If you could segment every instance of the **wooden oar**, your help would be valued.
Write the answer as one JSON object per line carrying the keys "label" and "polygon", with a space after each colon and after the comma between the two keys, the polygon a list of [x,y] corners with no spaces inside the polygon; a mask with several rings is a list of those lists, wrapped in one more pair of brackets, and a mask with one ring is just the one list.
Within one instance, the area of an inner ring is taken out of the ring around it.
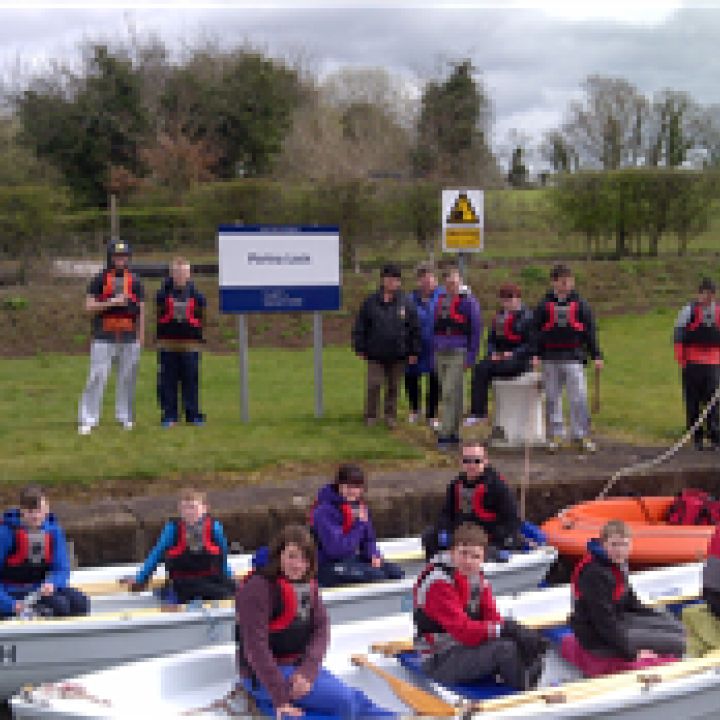
{"label": "wooden oar", "polygon": [[415,714],[423,716],[442,717],[455,717],[459,711],[452,705],[433,695],[395,676],[372,663],[363,655],[354,655],[350,658],[354,665],[365,667],[383,679],[389,686],[397,697],[406,705],[412,709]]}

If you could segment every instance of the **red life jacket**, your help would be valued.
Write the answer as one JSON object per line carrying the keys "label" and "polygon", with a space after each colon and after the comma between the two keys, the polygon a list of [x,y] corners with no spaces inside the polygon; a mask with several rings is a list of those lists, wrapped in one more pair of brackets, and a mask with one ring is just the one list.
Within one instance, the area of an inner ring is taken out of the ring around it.
{"label": "red life jacket", "polygon": [[497,514],[485,506],[487,489],[485,484],[481,482],[472,487],[466,487],[460,478],[454,480],[455,486],[455,507],[457,514],[472,521],[480,521],[481,523],[494,522],[497,518]]}
{"label": "red life jacket", "polygon": [[[315,580],[303,583],[294,583],[279,575],[272,587],[272,606],[268,626],[269,634],[268,641],[273,657],[280,662],[290,662],[302,657],[312,636],[314,627],[314,616],[312,597],[317,591],[317,584]],[[242,648],[242,634],[240,628],[236,623],[235,637],[239,647],[238,658],[252,676],[252,670],[247,665]],[[254,573],[249,573],[242,582],[244,586]]]}
{"label": "red life jacket", "polygon": [[708,493],[698,489],[684,488],[677,496],[668,510],[666,521],[673,525],[713,525],[720,522],[720,501],[716,500]]}
{"label": "red life jacket", "polygon": [[223,573],[223,561],[221,549],[212,538],[213,519],[207,514],[203,519],[199,538],[188,538],[188,529],[185,522],[180,517],[169,521],[174,523],[176,540],[174,546],[167,550],[165,557],[165,565],[170,580],[215,576],[220,577]]}
{"label": "red life jacket", "polygon": [[102,301],[106,301],[115,296],[121,294],[126,295],[130,301],[128,305],[108,308],[100,313],[101,319],[101,327],[104,332],[117,334],[134,332],[139,311],[137,305],[137,298],[133,291],[133,275],[125,268],[120,276],[114,269],[107,269],[104,273],[101,293],[98,299]]}
{"label": "red life jacket", "polygon": [[585,325],[578,320],[579,303],[576,299],[566,303],[560,303],[548,300],[545,304],[546,320],[541,327],[541,335],[544,346],[549,349],[571,349],[580,347],[583,340],[582,336],[585,331]]}
{"label": "red life jacket", "polygon": [[157,299],[160,303],[158,308],[157,333],[158,339],[177,340],[202,340],[202,318],[199,311],[198,299],[194,291],[194,287],[190,286],[184,299],[174,297],[171,287]]}
{"label": "red life jacket", "polygon": [[694,302],[691,307],[691,321],[685,326],[682,338],[683,344],[694,345],[720,345],[720,303],[715,303],[704,307],[698,302]]}
{"label": "red life jacket", "polygon": [[[587,553],[578,563],[574,569],[571,578],[571,585],[573,598],[577,600],[581,598],[582,593],[579,587],[579,578],[581,573],[584,568],[595,560],[591,553]],[[614,564],[610,563],[610,567],[615,580],[615,586],[612,596],[613,602],[617,603],[624,595],[627,589],[625,580],[625,576],[622,570]]]}
{"label": "red life jacket", "polygon": [[435,583],[442,582],[449,584],[455,588],[460,598],[465,611],[469,618],[476,621],[484,619],[485,609],[482,602],[486,581],[482,575],[469,580],[447,562],[431,562],[419,575],[413,588],[413,619],[417,635],[416,646],[421,653],[437,653],[460,643],[449,634],[441,624],[427,614],[425,607],[428,592]]}
{"label": "red life jacket", "polygon": [[522,341],[522,336],[520,329],[517,325],[522,317],[522,310],[518,311],[506,312],[498,312],[493,319],[492,324],[493,331],[495,338],[495,347],[498,352],[513,351]]}
{"label": "red life jacket", "polygon": [[0,574],[0,582],[11,585],[35,585],[43,582],[48,572],[52,570],[54,559],[54,550],[51,532],[41,530],[36,532],[30,531],[23,527],[19,527],[14,530],[14,535],[11,547]]}
{"label": "red life jacket", "polygon": [[435,334],[444,335],[470,335],[470,315],[460,310],[460,304],[464,298],[458,294],[448,304],[448,297],[446,293],[443,293],[438,296],[435,306],[435,313],[434,330]]}

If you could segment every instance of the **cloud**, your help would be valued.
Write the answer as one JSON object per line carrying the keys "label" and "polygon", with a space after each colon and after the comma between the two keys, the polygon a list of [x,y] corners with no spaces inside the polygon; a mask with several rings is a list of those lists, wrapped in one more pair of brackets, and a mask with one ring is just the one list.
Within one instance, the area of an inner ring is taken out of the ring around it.
{"label": "cloud", "polygon": [[294,6],[259,8],[173,9],[20,11],[0,10],[0,59],[33,58],[36,62],[55,56],[68,57],[83,37],[124,35],[129,22],[141,33],[156,33],[175,46],[182,40],[191,43],[201,35],[217,38],[224,46],[251,43],[279,56],[305,57],[314,71],[322,74],[345,65],[380,66],[421,81],[443,72],[450,60],[469,57],[486,83],[494,103],[497,136],[514,127],[537,136],[561,120],[569,99],[577,95],[582,81],[589,73],[624,77],[648,95],[667,87],[685,90],[703,104],[720,103],[720,55],[717,51],[717,39],[720,35],[720,9],[676,9],[677,3],[664,1],[650,6],[618,1],[594,11],[600,4],[576,3],[572,12],[563,11],[557,2],[544,5],[548,10],[480,8],[392,7],[298,9]]}

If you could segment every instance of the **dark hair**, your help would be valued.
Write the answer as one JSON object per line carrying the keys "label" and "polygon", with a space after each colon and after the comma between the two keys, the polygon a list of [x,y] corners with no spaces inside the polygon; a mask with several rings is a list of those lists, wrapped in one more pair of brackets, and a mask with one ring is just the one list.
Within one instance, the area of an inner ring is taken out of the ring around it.
{"label": "dark hair", "polygon": [[566,265],[561,263],[556,265],[551,269],[550,276],[551,280],[557,280],[562,277],[572,277],[572,273],[571,269]]}
{"label": "dark hair", "polygon": [[701,293],[706,291],[708,292],[715,293],[716,291],[716,284],[712,279],[708,278],[703,278],[700,283],[698,289]]}
{"label": "dark hair", "polygon": [[291,544],[298,545],[308,561],[308,569],[304,580],[313,579],[317,573],[317,552],[316,545],[310,532],[306,527],[295,524],[285,526],[271,541],[268,550],[268,563],[258,570],[258,574],[273,580],[281,575],[281,562],[280,557],[284,549]]}
{"label": "dark hair", "polygon": [[401,278],[401,269],[399,265],[395,263],[386,263],[383,267],[381,273],[381,277],[388,277]]}
{"label": "dark hair", "polygon": [[444,278],[448,278],[451,274],[456,273],[462,277],[462,274],[459,267],[456,265],[449,265],[444,268],[443,275]]}
{"label": "dark hair", "polygon": [[456,530],[453,535],[452,546],[454,548],[461,545],[468,546],[477,546],[485,548],[488,544],[488,536],[484,529],[479,525],[472,523],[462,523]]}
{"label": "dark hair", "polygon": [[21,491],[19,497],[19,504],[22,509],[29,510],[34,510],[38,509],[43,499],[46,497],[43,488],[38,485],[35,484],[24,487]]}
{"label": "dark hair", "polygon": [[353,464],[346,463],[340,465],[337,470],[334,484],[336,488],[341,484],[357,486],[364,486],[366,482],[365,474],[360,466]]}
{"label": "dark hair", "polygon": [[502,298],[509,297],[521,297],[522,294],[520,286],[514,283],[510,282],[506,282],[501,284],[498,290],[498,296]]}

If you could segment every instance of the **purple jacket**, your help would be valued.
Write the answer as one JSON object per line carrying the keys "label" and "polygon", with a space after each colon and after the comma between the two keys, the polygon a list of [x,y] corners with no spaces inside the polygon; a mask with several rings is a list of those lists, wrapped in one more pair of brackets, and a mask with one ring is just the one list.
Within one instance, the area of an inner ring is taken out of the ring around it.
{"label": "purple jacket", "polygon": [[[481,309],[477,300],[473,295],[469,294],[462,297],[458,307],[460,313],[468,315],[470,322],[470,330],[469,335],[458,335],[434,334],[434,352],[438,351],[462,348],[466,349],[467,354],[466,361],[467,366],[473,366],[478,352],[483,329]],[[435,309],[441,301],[439,297],[435,303]]]}
{"label": "purple jacket", "polygon": [[[268,692],[276,708],[291,701],[290,688],[290,681],[283,676],[271,652],[269,642],[269,623],[272,612],[272,582],[261,575],[253,575],[243,584],[239,585],[236,595],[236,619],[242,640],[242,657],[238,657],[239,671],[244,674],[249,667],[259,682]],[[312,685],[315,681],[329,642],[329,621],[321,598],[316,586],[311,596],[314,628],[313,634],[297,669]]]}
{"label": "purple jacket", "polygon": [[376,536],[370,520],[364,522],[353,516],[353,508],[340,495],[331,483],[320,489],[313,515],[313,527],[318,543],[318,560],[320,564],[347,560],[355,557],[368,562],[374,557],[380,555],[376,542]]}

